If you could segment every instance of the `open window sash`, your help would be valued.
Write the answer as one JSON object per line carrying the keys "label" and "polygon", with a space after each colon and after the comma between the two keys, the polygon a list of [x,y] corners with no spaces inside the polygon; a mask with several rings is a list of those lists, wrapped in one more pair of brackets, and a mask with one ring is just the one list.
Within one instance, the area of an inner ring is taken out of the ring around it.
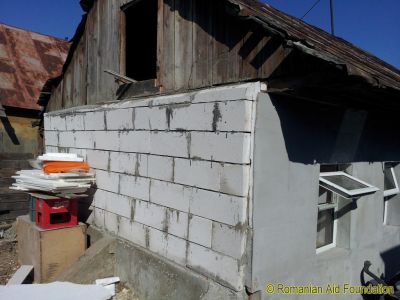
{"label": "open window sash", "polygon": [[321,186],[345,198],[355,198],[364,195],[370,194],[376,192],[378,188],[346,173],[341,171],[336,172],[326,172],[320,173],[319,181]]}
{"label": "open window sash", "polygon": [[[392,167],[385,169],[385,180],[390,180],[391,183],[391,187],[387,189],[384,190],[384,195],[385,197],[394,195],[399,193],[400,191],[398,184],[398,182],[393,167]],[[386,178],[387,176],[391,178]]]}

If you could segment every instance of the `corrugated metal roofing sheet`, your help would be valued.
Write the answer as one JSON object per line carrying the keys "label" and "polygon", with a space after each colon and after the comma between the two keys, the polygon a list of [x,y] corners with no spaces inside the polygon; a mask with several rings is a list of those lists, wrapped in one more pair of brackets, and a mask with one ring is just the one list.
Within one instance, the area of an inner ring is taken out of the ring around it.
{"label": "corrugated metal roofing sheet", "polygon": [[30,109],[40,109],[36,103],[43,85],[49,77],[55,77],[60,74],[70,45],[67,41],[29,31],[24,30],[3,24],[0,24],[0,102],[3,106],[7,106]]}
{"label": "corrugated metal roofing sheet", "polygon": [[386,62],[340,38],[335,37],[324,31],[316,27],[310,25],[294,17],[292,17],[268,5],[252,0],[226,0],[239,7],[238,14],[243,17],[248,17],[256,21],[272,32],[280,35],[289,42],[288,44],[312,55],[337,64],[345,65],[349,75],[361,76],[374,86],[381,86],[394,88],[400,90],[400,71]]}

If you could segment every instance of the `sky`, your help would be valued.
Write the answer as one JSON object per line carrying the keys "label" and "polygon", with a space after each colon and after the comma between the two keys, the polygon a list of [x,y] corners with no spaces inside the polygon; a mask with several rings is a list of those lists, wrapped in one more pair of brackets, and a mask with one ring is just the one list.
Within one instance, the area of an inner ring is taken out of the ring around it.
{"label": "sky", "polygon": [[[335,30],[336,35],[345,39],[400,69],[400,0],[333,0],[334,6]],[[62,38],[71,38],[83,14],[78,0],[16,0],[10,1],[0,0],[0,22],[26,29]],[[265,0],[263,1],[282,11],[297,17],[302,17],[317,0]],[[329,0],[320,0],[313,10],[303,19],[307,22],[330,32]]]}

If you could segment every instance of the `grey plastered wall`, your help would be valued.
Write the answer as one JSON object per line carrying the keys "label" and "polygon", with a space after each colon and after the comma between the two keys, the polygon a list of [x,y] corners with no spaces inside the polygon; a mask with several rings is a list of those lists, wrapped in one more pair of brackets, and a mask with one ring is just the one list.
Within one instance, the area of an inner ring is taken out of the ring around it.
{"label": "grey plastered wall", "polygon": [[[376,134],[381,129],[377,124],[378,116],[365,111],[343,110],[284,99],[271,98],[268,94],[261,93],[258,97],[254,147],[253,236],[252,270],[248,285],[252,292],[260,291],[263,299],[306,299],[310,296],[280,295],[268,295],[263,291],[267,282],[297,285],[307,284],[324,285],[331,283],[346,283],[360,285],[360,274],[364,260],[370,260],[373,265],[372,270],[379,274],[389,270],[388,266],[393,264],[393,257],[399,253],[400,231],[399,227],[383,225],[383,175],[382,162],[386,160],[398,160],[395,140],[382,141]],[[357,200],[345,215],[350,222],[348,246],[335,248],[316,255],[316,237],[319,166],[324,163],[352,163],[350,171],[353,175],[378,187],[380,191]],[[314,298],[331,299],[332,295],[312,297]],[[345,295],[349,298],[360,299],[359,295]]]}

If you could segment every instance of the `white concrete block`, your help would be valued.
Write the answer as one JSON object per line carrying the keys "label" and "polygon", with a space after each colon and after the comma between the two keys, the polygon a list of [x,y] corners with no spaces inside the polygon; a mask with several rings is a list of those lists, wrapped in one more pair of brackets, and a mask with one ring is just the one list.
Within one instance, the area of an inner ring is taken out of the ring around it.
{"label": "white concrete block", "polygon": [[85,130],[84,123],[84,115],[82,114],[72,114],[67,116],[66,115],[65,121],[66,119],[66,130],[69,131],[81,130]]}
{"label": "white concrete block", "polygon": [[154,106],[172,104],[177,104],[190,103],[191,101],[191,95],[195,93],[183,93],[185,94],[181,94],[162,96],[157,97],[153,99],[152,100],[152,105]]}
{"label": "white concrete block", "polygon": [[135,167],[137,162],[136,158],[137,154],[133,153],[117,152],[109,152],[110,154],[110,163],[109,165],[110,171],[129,174],[135,174]]}
{"label": "white concrete block", "polygon": [[246,164],[250,163],[250,147],[251,137],[250,133],[224,133],[202,132],[191,132],[191,142],[190,151],[191,157],[197,157],[202,159],[225,162],[238,163]]}
{"label": "white concrete block", "polygon": [[218,252],[225,254],[237,259],[241,259],[245,251],[246,233],[246,229],[242,227],[244,227],[244,225],[237,228],[220,223],[214,222],[212,232],[212,246],[211,248]]}
{"label": "white concrete block", "polygon": [[95,150],[87,150],[87,163],[93,168],[105,170],[108,170],[109,158],[109,153],[111,153],[107,151]]}
{"label": "white concrete block", "polygon": [[168,208],[167,209],[167,216],[168,228],[167,232],[173,235],[183,238],[183,239],[187,239],[188,235],[188,214],[183,212]]}
{"label": "white concrete block", "polygon": [[120,193],[127,196],[147,201],[149,200],[149,198],[150,180],[147,178],[125,175],[121,174],[120,177]]}
{"label": "white concrete block", "polygon": [[149,250],[177,263],[185,266],[186,260],[186,241],[177,237],[170,235],[164,233],[158,230],[150,228],[149,237],[150,237],[149,242]]}
{"label": "white concrete block", "polygon": [[250,170],[250,165],[242,165],[226,164],[221,165],[220,180],[220,192],[234,195],[247,197],[248,193]]}
{"label": "white concrete block", "polygon": [[133,129],[133,109],[129,108],[127,109],[122,109],[108,110],[105,112],[106,120],[106,124],[107,130],[114,130]]}
{"label": "white concrete block", "polygon": [[97,208],[104,209],[102,210],[106,209],[106,202],[108,201],[110,193],[111,195],[112,193],[105,191],[101,189],[96,189],[96,190],[93,197],[93,201],[92,205]]}
{"label": "white concrete block", "polygon": [[93,149],[94,147],[94,132],[92,131],[76,131],[78,132],[74,132],[75,142],[75,147],[80,148]]}
{"label": "white concrete block", "polygon": [[188,104],[171,106],[170,109],[172,113],[170,120],[170,130],[201,130],[212,131],[213,127],[213,122],[214,114],[213,116],[214,104],[212,103],[205,104]]}
{"label": "white concrete block", "polygon": [[193,192],[190,204],[190,213],[219,222],[234,226],[244,223],[246,219],[247,199],[243,197],[230,196],[209,191],[195,189]]}
{"label": "white concrete block", "polygon": [[232,100],[256,100],[256,94],[258,94],[257,89],[255,86],[258,83],[250,83],[248,84],[243,84],[232,86],[227,86],[216,88],[203,90],[197,93],[195,93],[192,101],[193,103],[206,102],[210,102]]}
{"label": "white concrete block", "polygon": [[148,159],[149,155],[145,154],[137,154],[136,157],[136,161],[137,163],[135,167],[135,174],[139,176],[146,177],[148,177]]}
{"label": "white concrete block", "polygon": [[134,222],[133,222],[129,219],[122,217],[120,219],[118,235],[123,238],[129,241],[142,247],[146,247],[146,228],[144,225]]}
{"label": "white concrete block", "polygon": [[54,146],[58,146],[59,131],[45,131],[45,144],[48,145]]}
{"label": "white concrete block", "polygon": [[119,216],[113,213],[106,211],[104,213],[104,227],[107,231],[111,233],[116,234],[118,233],[119,222],[120,218]]}
{"label": "white concrete block", "polygon": [[152,178],[168,181],[173,181],[174,173],[174,159],[173,157],[169,157],[159,156],[149,155],[148,158],[148,176]]}
{"label": "white concrete block", "polygon": [[166,182],[156,180],[152,180],[150,187],[150,201],[154,203],[181,211],[185,212],[189,212],[189,203],[191,195],[191,188],[184,187],[184,186]]}
{"label": "white concrete block", "polygon": [[105,217],[105,213],[103,209],[96,208],[95,207],[93,211],[94,213],[94,217],[93,224],[97,227],[101,229],[104,228],[104,224],[105,220],[104,215]]}
{"label": "white concrete block", "polygon": [[147,131],[123,131],[121,132],[120,133],[120,151],[127,152],[148,153],[149,151],[149,145],[150,133]]}
{"label": "white concrete block", "polygon": [[218,131],[233,131],[252,132],[252,121],[251,123],[252,115],[252,111],[254,102],[250,101],[228,101],[226,102],[214,103],[213,116],[218,117],[218,110],[221,116],[216,123],[216,127]]}
{"label": "white concrete block", "polygon": [[149,242],[148,231],[149,231],[148,227],[136,222],[131,222],[131,226],[132,236],[130,240],[132,242],[143,247],[147,247],[147,243]]}
{"label": "white concrete block", "polygon": [[214,162],[183,159],[176,158],[175,161],[174,182],[191,186],[203,188],[218,191],[220,190],[220,180],[221,168],[220,164]]}
{"label": "white concrete block", "polygon": [[190,139],[187,133],[179,132],[150,132],[150,153],[154,154],[179,157],[188,157],[188,143]]}
{"label": "white concrete block", "polygon": [[94,147],[95,149],[104,150],[119,151],[120,140],[120,136],[119,132],[115,131],[96,131],[93,133],[94,137]]}
{"label": "white concrete block", "polygon": [[189,241],[202,245],[206,247],[211,248],[212,232],[212,224],[213,222],[211,220],[192,215],[189,218],[189,235],[188,237]]}
{"label": "white concrete block", "polygon": [[149,130],[168,130],[167,113],[166,107],[160,106],[158,107],[149,107],[135,108],[135,120],[134,125],[136,130],[140,129]]}
{"label": "white concrete block", "polygon": [[129,175],[136,175],[138,176],[147,177],[147,154],[132,153],[120,152],[110,152],[110,164],[109,166],[111,171],[128,174]]}
{"label": "white concrete block", "polygon": [[70,149],[69,147],[63,147],[59,146],[58,149],[59,150],[55,152],[64,153],[69,153]]}
{"label": "white concrete block", "polygon": [[133,207],[134,213],[133,220],[142,224],[156,228],[163,231],[167,231],[168,227],[167,212],[167,208],[153,204],[148,202],[137,200],[133,200]]}
{"label": "white concrete block", "polygon": [[132,238],[132,229],[131,222],[130,218],[121,217],[119,221],[118,236],[122,238],[130,241]]}
{"label": "white concrete block", "polygon": [[45,152],[48,153],[54,153],[58,152],[58,147],[56,146],[50,146],[46,145],[45,148]]}
{"label": "white concrete block", "polygon": [[243,266],[238,267],[239,262],[235,259],[215,252],[210,249],[191,243],[189,245],[187,261],[187,265],[205,275],[211,276],[217,281],[229,286],[236,291],[239,291],[243,289],[243,285],[244,271]]}
{"label": "white concrete block", "polygon": [[51,117],[46,113],[45,113],[43,118],[44,126],[43,124],[44,128],[45,131],[52,130],[51,125]]}
{"label": "white concrete block", "polygon": [[87,112],[85,115],[84,120],[85,130],[105,130],[105,112],[103,111],[97,111],[93,112]]}
{"label": "white concrete block", "polygon": [[101,170],[97,170],[95,171],[96,175],[96,184],[98,188],[108,191],[116,193],[120,192],[119,191],[119,174],[117,173],[110,172]]}
{"label": "white concrete block", "polygon": [[129,197],[117,194],[112,193],[108,193],[106,197],[107,197],[106,202],[106,206],[105,210],[116,214],[117,215],[122,216],[126,218],[131,218],[131,200]]}
{"label": "white concrete block", "polygon": [[66,129],[66,123],[65,116],[51,116],[51,130],[60,131],[65,131]]}
{"label": "white concrete block", "polygon": [[69,148],[69,153],[77,154],[79,158],[80,157],[83,158],[85,162],[86,160],[87,162],[87,149],[71,148]]}
{"label": "white concrete block", "polygon": [[175,158],[174,175],[174,182],[191,186],[217,191],[224,193],[241,196],[247,196],[250,167],[247,165],[225,164],[214,162],[196,160],[192,160]]}
{"label": "white concrete block", "polygon": [[62,147],[75,147],[75,140],[73,132],[61,131],[63,132],[59,132],[59,146]]}
{"label": "white concrete block", "polygon": [[214,102],[188,105],[172,106],[170,108],[172,115],[170,122],[170,130],[183,130],[224,131],[232,132],[233,131],[244,131],[251,132],[251,126],[252,108],[253,102],[251,101],[244,100],[242,101],[236,101]]}

